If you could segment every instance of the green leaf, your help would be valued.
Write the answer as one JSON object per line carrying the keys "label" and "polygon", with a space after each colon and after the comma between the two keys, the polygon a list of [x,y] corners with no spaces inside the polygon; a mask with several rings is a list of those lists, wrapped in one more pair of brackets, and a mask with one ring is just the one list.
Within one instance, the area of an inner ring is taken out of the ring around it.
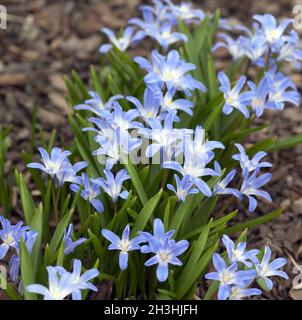
{"label": "green leaf", "polygon": [[262,289],[266,292],[270,292],[270,291],[265,282],[262,278],[258,278],[256,281],[257,283],[261,288]]}
{"label": "green leaf", "polygon": [[222,112],[222,110],[223,102],[222,102],[214,108],[206,120],[203,126],[203,127],[205,130],[209,130],[212,126],[214,122],[218,119]]}
{"label": "green leaf", "polygon": [[89,239],[95,251],[97,257],[101,258],[101,262],[103,259],[104,255],[104,251],[101,244],[100,240],[88,229],[88,231]]}
{"label": "green leaf", "polygon": [[171,299],[176,299],[177,297],[175,293],[171,291],[163,289],[158,289],[158,293],[161,295],[169,297]]}
{"label": "green leaf", "polygon": [[6,287],[5,292],[7,296],[10,300],[22,300],[22,298],[11,285],[10,283],[7,283]]}
{"label": "green leaf", "polygon": [[180,275],[177,280],[176,288],[176,292],[178,297],[185,295],[186,292],[191,288],[195,281],[195,277],[193,276],[195,272],[196,268],[196,264],[198,260],[202,254],[207,242],[209,231],[209,226],[204,226],[203,230],[202,230],[198,239],[193,245],[193,249],[190,255],[189,259],[187,263],[182,269],[182,271]]}
{"label": "green leaf", "polygon": [[65,256],[64,251],[65,253],[65,242],[66,241],[62,240],[58,253],[56,264],[56,266],[63,266],[64,264],[64,260]]}
{"label": "green leaf", "polygon": [[69,101],[72,106],[76,105],[80,103],[81,103],[82,98],[78,95],[78,91],[77,88],[73,82],[72,80],[71,80],[67,77],[65,77],[65,83],[70,95],[70,97]]}
{"label": "green leaf", "polygon": [[16,170],[16,178],[19,188],[21,199],[22,207],[25,218],[26,224],[30,225],[33,214],[36,208],[35,204],[29,191],[24,181],[22,173],[18,173]]}
{"label": "green leaf", "polygon": [[21,276],[24,289],[24,296],[25,300],[35,300],[37,299],[36,294],[30,293],[26,290],[27,286],[35,283],[35,275],[31,259],[29,255],[28,251],[23,238],[21,238],[20,247],[20,262]]}
{"label": "green leaf", "polygon": [[210,99],[213,99],[217,94],[218,90],[217,75],[216,75],[214,59],[213,59],[212,55],[208,54],[208,72],[209,94],[208,92]]}
{"label": "green leaf", "polygon": [[209,287],[207,291],[205,296],[204,296],[203,300],[211,300],[213,298],[219,287],[220,283],[219,281],[213,281]]}
{"label": "green leaf", "polygon": [[31,252],[31,256],[33,264],[33,271],[35,275],[38,269],[39,263],[39,262],[41,251],[40,251],[43,234],[43,209],[42,202],[35,211],[35,212],[31,221],[31,225],[32,230],[36,231],[38,234]]}
{"label": "green leaf", "polygon": [[165,230],[168,230],[169,226],[170,209],[171,205],[170,206],[171,201],[171,198],[168,199],[168,200],[164,214],[164,226]]}
{"label": "green leaf", "polygon": [[101,81],[93,65],[92,67],[91,65],[90,70],[90,76],[92,84],[93,87],[95,91],[97,91],[101,98],[102,98],[103,101],[104,99],[102,85]]}
{"label": "green leaf", "polygon": [[[177,279],[177,283],[176,290],[177,298],[180,299],[185,296],[187,292],[191,289],[192,286],[196,286],[201,277],[209,263],[210,263],[213,253],[217,250],[217,242],[216,244],[209,248],[199,259],[196,263],[194,267],[194,269],[187,270],[187,272],[191,272],[185,277],[181,278]],[[186,282],[183,281],[184,278],[186,279]],[[184,270],[182,273],[183,274]]]}
{"label": "green leaf", "polygon": [[51,198],[52,186],[52,182],[51,178],[48,182],[48,184],[44,202],[44,211],[43,216],[44,214],[43,221],[43,241],[47,242],[50,236],[50,229],[49,222],[51,203]]}
{"label": "green leaf", "polygon": [[73,79],[77,85],[81,93],[83,99],[87,99],[91,98],[85,86],[85,85],[82,80],[78,73],[74,70],[72,70],[71,74]]}
{"label": "green leaf", "polygon": [[300,144],[302,144],[302,134],[299,134],[286,139],[280,141],[276,141],[275,143],[271,145],[266,148],[266,151],[270,152],[275,151],[291,148],[292,148]]}
{"label": "green leaf", "polygon": [[250,148],[247,150],[247,154],[250,156],[254,155],[255,154],[260,151],[265,151],[269,149],[275,143],[275,139],[269,138],[262,140],[255,144]]}
{"label": "green leaf", "polygon": [[67,228],[71,220],[74,210],[70,210],[61,220],[58,225],[55,231],[49,246],[50,255],[53,256],[55,253],[63,237],[65,229]]}
{"label": "green leaf", "polygon": [[238,132],[232,133],[223,137],[221,137],[221,142],[225,143],[227,142],[234,141],[238,141],[245,137],[249,134],[255,132],[260,131],[268,127],[268,125],[267,124],[263,124],[263,125],[241,130]]}
{"label": "green leaf", "polygon": [[124,154],[121,149],[120,155],[121,157],[121,163],[124,165],[128,172],[131,177],[131,180],[137,193],[140,200],[143,205],[147,205],[146,204],[148,200],[147,195],[146,195],[144,186],[143,186],[139,176],[136,169],[129,160]]}
{"label": "green leaf", "polygon": [[132,233],[133,235],[140,231],[144,230],[155,209],[159,202],[161,198],[163,192],[162,188],[159,192],[146,203],[140,212],[136,221],[132,229]]}
{"label": "green leaf", "polygon": [[232,227],[230,227],[224,230],[224,234],[229,235],[243,230],[247,228],[253,228],[259,225],[263,224],[276,218],[282,213],[283,209],[284,208],[280,208],[270,213],[255,219],[253,219],[244,223],[238,224]]}

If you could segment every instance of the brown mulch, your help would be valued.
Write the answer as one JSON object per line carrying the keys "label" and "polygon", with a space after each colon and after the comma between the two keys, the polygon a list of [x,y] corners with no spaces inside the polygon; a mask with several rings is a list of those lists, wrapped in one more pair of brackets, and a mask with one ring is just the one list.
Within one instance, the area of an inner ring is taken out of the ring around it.
{"label": "brown mulch", "polygon": [[[124,26],[129,18],[137,14],[139,4],[148,1],[132,0],[83,0],[73,1],[51,0],[5,0],[0,3],[6,6],[9,14],[8,30],[0,30],[0,125],[11,125],[13,145],[8,154],[9,160],[20,170],[25,169],[21,157],[21,150],[29,148],[28,141],[30,136],[32,113],[37,110],[38,125],[49,135],[53,129],[58,129],[58,144],[68,144],[72,136],[65,121],[70,109],[63,98],[67,94],[63,77],[74,69],[80,73],[84,80],[88,79],[89,65],[98,63],[98,50],[101,40],[98,30],[102,27],[119,28]],[[262,204],[255,216],[272,211],[280,206],[285,208],[284,212],[277,220],[249,232],[249,242],[255,247],[270,242],[275,255],[288,257],[290,262],[286,270],[292,278],[296,275],[292,274],[293,262],[299,264],[302,259],[302,146],[272,154],[272,160],[274,165],[273,178],[269,185],[268,190],[274,200],[273,204]],[[293,6],[299,2],[294,0],[266,1],[232,0],[215,1],[214,0],[193,1],[207,11],[212,11],[219,7],[223,17],[230,17],[235,20],[251,23],[253,14],[268,12],[280,17],[291,16]],[[271,123],[267,132],[261,133],[261,137],[271,135],[281,138],[302,132],[302,124],[301,109],[289,107],[284,112],[274,113],[267,113],[265,121]],[[291,281],[278,280],[277,285],[267,298],[280,299],[302,299],[302,292],[291,290]],[[301,91],[302,84],[301,72],[294,74],[293,78]],[[259,140],[259,134],[251,136],[251,143]],[[242,217],[246,217],[246,213],[242,211]]]}

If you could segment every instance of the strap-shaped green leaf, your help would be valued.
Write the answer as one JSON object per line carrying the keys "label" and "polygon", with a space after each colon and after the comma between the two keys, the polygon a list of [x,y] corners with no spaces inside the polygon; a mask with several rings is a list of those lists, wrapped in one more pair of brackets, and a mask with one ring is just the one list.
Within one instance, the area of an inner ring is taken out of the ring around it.
{"label": "strap-shaped green leaf", "polygon": [[21,276],[24,289],[24,296],[25,300],[35,300],[37,299],[36,294],[30,293],[26,290],[27,286],[35,283],[35,275],[33,266],[32,261],[29,254],[23,238],[21,238],[20,245],[20,262]]}
{"label": "strap-shaped green leaf", "polygon": [[132,234],[136,234],[139,231],[143,231],[145,228],[160,200],[163,192],[162,188],[157,194],[146,203],[138,215],[138,217],[134,224],[133,228],[132,229]]}

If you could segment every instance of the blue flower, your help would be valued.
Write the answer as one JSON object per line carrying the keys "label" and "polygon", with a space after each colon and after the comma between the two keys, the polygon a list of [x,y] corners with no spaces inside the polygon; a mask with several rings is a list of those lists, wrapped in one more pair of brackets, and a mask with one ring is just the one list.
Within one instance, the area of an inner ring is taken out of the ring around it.
{"label": "blue flower", "polygon": [[253,82],[249,81],[248,80],[248,85],[250,88],[253,93],[254,91],[254,97],[251,101],[251,106],[257,117],[263,116],[262,115],[265,109],[269,109],[270,107],[269,102],[268,104],[269,85],[267,79],[267,77],[264,77],[259,83],[257,87]]}
{"label": "blue flower", "polygon": [[71,182],[78,183],[80,178],[76,176],[77,172],[78,172],[88,165],[85,161],[76,163],[72,166],[68,159],[68,156],[71,155],[70,151],[63,151],[57,147],[53,148],[50,154],[50,156],[44,148],[40,147],[39,149],[44,165],[40,163],[33,162],[28,164],[27,167],[32,168],[38,169],[50,175],[50,176],[56,183],[60,187],[66,182]]}
{"label": "blue flower", "polygon": [[269,277],[274,276],[283,277],[281,278],[288,279],[288,275],[283,271],[277,270],[281,268],[286,264],[287,264],[287,260],[283,258],[278,258],[270,262],[271,256],[271,251],[269,247],[265,245],[264,255],[262,260],[261,263],[256,263],[255,267],[256,269],[258,278],[262,279],[264,280],[266,285],[269,290],[272,290],[273,286],[273,284]]}
{"label": "blue flower", "polygon": [[56,147],[52,149],[50,156],[44,148],[40,147],[39,149],[44,165],[43,165],[39,163],[30,163],[26,166],[30,168],[35,168],[43,171],[49,174],[51,178],[54,178],[58,172],[62,169],[62,166],[67,159],[67,157],[72,154],[71,153],[70,151],[63,151],[59,148]]}
{"label": "blue flower", "polygon": [[246,92],[239,94],[245,84],[246,80],[245,76],[240,77],[240,78],[237,82],[233,88],[231,88],[230,81],[223,71],[218,73],[218,78],[220,82],[221,86],[219,88],[220,91],[224,93],[225,103],[223,107],[223,112],[228,115],[235,109],[239,110],[244,116],[244,117],[249,118],[249,111],[247,107],[250,103],[254,96],[254,92]]}
{"label": "blue flower", "polygon": [[[205,13],[200,9],[196,9],[192,8],[192,3],[188,2],[183,2],[182,1],[180,5],[173,4],[171,0],[165,0],[165,1],[169,6],[174,17],[174,22],[177,23],[179,19],[184,21],[187,25],[188,24],[192,23],[199,24],[203,21],[205,17]],[[169,14],[166,15],[169,17]]]}
{"label": "blue flower", "polygon": [[73,229],[73,225],[71,224],[70,224],[67,231],[65,229],[64,235],[64,239],[65,249],[64,254],[67,255],[72,252],[74,251],[74,249],[86,241],[88,240],[85,238],[81,238],[75,241],[72,240]]}
{"label": "blue flower", "polygon": [[233,60],[237,60],[245,56],[246,55],[245,46],[247,39],[246,37],[240,36],[235,40],[234,40],[229,36],[225,34],[220,34],[217,36],[226,42],[222,42],[220,41],[218,42],[213,46],[212,51],[216,51],[217,49],[222,47],[227,49],[231,55],[233,59]]}
{"label": "blue flower", "polygon": [[63,300],[72,293],[75,289],[71,283],[69,274],[65,273],[64,275],[60,275],[58,271],[55,267],[51,266],[47,267],[48,277],[48,288],[42,285],[38,284],[32,284],[26,287],[26,290],[31,293],[39,294],[44,296],[44,300]]}
{"label": "blue flower", "polygon": [[[138,110],[132,109],[128,111],[123,111],[122,107],[121,106],[118,102],[114,101],[113,104],[113,110],[114,110],[105,120],[110,126],[113,130],[119,130],[121,134],[129,132],[126,130],[133,129],[137,129],[142,127],[142,124],[133,120],[139,116],[139,114]],[[89,121],[91,121],[97,124],[96,118],[90,118]]]}
{"label": "blue flower", "polygon": [[170,51],[166,57],[159,54],[157,50],[152,50],[152,63],[142,57],[138,57],[134,58],[134,61],[139,64],[140,67],[147,70],[149,73],[145,77],[145,83],[155,91],[159,91],[166,85],[168,90],[173,88],[179,91],[184,91],[188,95],[190,95],[190,91],[197,89],[203,92],[205,91],[205,87],[200,82],[196,80],[190,75],[185,74],[190,71],[196,69],[195,65],[191,63],[187,63],[181,59],[179,53],[175,50]]}
{"label": "blue flower", "polygon": [[175,115],[176,115],[177,111],[180,110],[185,112],[191,116],[193,115],[192,109],[194,105],[192,101],[184,99],[179,99],[173,100],[176,90],[174,89],[169,89],[165,94],[161,96],[160,101],[161,99],[160,104],[162,112],[171,113]]}
{"label": "blue flower", "polygon": [[183,152],[186,152],[186,148],[190,148],[193,154],[197,157],[203,157],[205,158],[207,163],[211,161],[214,157],[214,153],[213,150],[216,149],[223,149],[225,148],[223,144],[221,142],[217,141],[210,141],[206,140],[206,133],[204,129],[200,126],[197,126],[194,133],[194,138],[192,141],[191,137],[185,140],[183,144],[184,147]]}
{"label": "blue flower", "polygon": [[145,262],[145,266],[149,267],[157,263],[157,268],[156,272],[158,281],[163,282],[167,280],[169,271],[169,264],[179,266],[183,263],[179,260],[178,256],[184,253],[187,249],[189,245],[189,242],[185,240],[177,241],[179,242],[174,242],[170,241],[168,237],[167,237],[164,242],[154,239],[154,238],[149,240],[149,244],[155,254],[156,255]]}
{"label": "blue flower", "polygon": [[110,230],[104,229],[101,232],[104,237],[111,242],[111,243],[108,248],[110,250],[117,250],[121,251],[119,255],[119,265],[121,270],[126,270],[128,265],[128,252],[130,251],[137,250],[141,249],[139,245],[142,241],[141,237],[138,236],[133,238],[130,241],[130,228],[129,223],[125,228],[122,234],[122,238],[120,238]]}
{"label": "blue flower", "polygon": [[[153,29],[160,28],[161,25],[166,22],[171,21],[171,17],[166,14],[170,11],[168,6],[164,5],[162,1],[160,0],[153,0],[153,6],[147,5],[140,6],[140,10],[142,11],[143,19],[135,18],[130,19],[127,23],[132,24],[138,26],[144,31],[149,34],[149,30]],[[174,16],[173,19],[174,21]]]}
{"label": "blue flower", "polygon": [[145,37],[145,33],[141,31],[136,32],[134,27],[127,27],[124,32],[123,36],[119,38],[117,38],[113,31],[107,28],[101,28],[102,32],[106,34],[112,44],[104,44],[99,48],[99,52],[103,54],[106,53],[114,47],[112,46],[114,46],[123,52],[127,50],[130,45],[135,42],[137,42],[141,40]]}
{"label": "blue flower", "polygon": [[161,27],[151,28],[149,27],[146,31],[147,35],[156,40],[164,50],[168,49],[170,45],[174,44],[175,42],[182,41],[187,42],[188,39],[187,36],[181,33],[177,32],[173,32],[172,27],[173,29],[173,23],[171,22],[165,22]]}
{"label": "blue flower", "polygon": [[0,246],[0,260],[4,259],[7,254],[9,249],[12,249],[12,254],[10,258],[9,265],[9,270],[11,279],[15,282],[19,281],[18,280],[20,265],[20,243],[22,238],[29,253],[31,253],[32,248],[38,235],[36,231],[32,230],[27,226],[22,226],[24,222],[20,222],[15,225],[11,225],[9,221],[1,216],[0,217],[0,221],[2,225],[2,230],[0,230],[0,238],[3,242]]}
{"label": "blue flower", "polygon": [[55,267],[61,276],[63,278],[66,274],[69,278],[69,281],[71,286],[73,287],[72,293],[72,300],[82,300],[82,297],[81,290],[91,290],[96,292],[98,291],[97,287],[90,283],[91,280],[99,276],[100,272],[96,269],[95,268],[87,270],[81,276],[82,268],[82,264],[80,260],[76,259],[75,259],[73,263],[73,270],[71,273],[67,271],[62,267],[58,266],[59,267]]}
{"label": "blue flower", "polygon": [[239,154],[236,154],[232,156],[233,159],[239,161],[243,172],[243,176],[246,177],[251,172],[255,171],[259,172],[260,168],[265,168],[272,167],[272,164],[268,162],[260,162],[266,155],[267,157],[267,153],[263,151],[260,151],[255,154],[252,159],[249,159],[249,158],[244,148],[241,144],[236,143],[235,145],[239,151]]}
{"label": "blue flower", "polygon": [[2,240],[2,244],[0,246],[0,260],[4,258],[10,248],[15,249],[19,248],[20,239],[24,237],[25,232],[31,229],[27,226],[22,226],[24,222],[20,222],[15,225],[11,225],[11,223],[6,219],[2,216],[0,216],[0,221],[2,226],[2,230],[0,230],[0,239]]}
{"label": "blue flower", "polygon": [[[19,275],[20,265],[20,247],[19,244],[16,248],[17,255],[13,255],[10,260],[9,264],[10,276],[12,280],[16,283],[17,283]],[[25,245],[29,254],[31,253],[34,244],[38,235],[39,234],[35,231],[33,230],[29,230],[24,233],[23,237]]]}
{"label": "blue flower", "polygon": [[81,276],[81,261],[76,259],[73,266],[73,272],[71,273],[67,271],[62,267],[53,267],[51,266],[47,267],[48,275],[48,288],[42,285],[38,284],[32,284],[26,287],[26,290],[29,292],[39,294],[44,296],[44,300],[63,300],[72,294],[72,300],[81,300],[81,290],[85,290],[89,289],[97,292],[97,288],[88,282],[99,275],[99,271],[95,269],[91,269],[87,271]]}
{"label": "blue flower", "polygon": [[179,172],[184,176],[190,176],[190,182],[194,183],[197,188],[203,193],[207,196],[211,196],[212,193],[208,185],[200,178],[206,176],[217,176],[218,174],[212,169],[207,167],[207,164],[213,159],[214,155],[213,150],[217,148],[224,148],[223,144],[217,141],[205,141],[205,131],[200,127],[196,127],[195,133],[194,140],[187,139],[182,143],[183,147],[178,148],[178,152],[183,151],[184,163],[182,164],[176,161],[165,161],[162,166],[165,168],[172,169]]}
{"label": "blue flower", "polygon": [[167,232],[165,232],[164,226],[162,220],[158,218],[157,217],[154,221],[153,226],[153,234],[152,234],[148,232],[140,231],[139,234],[141,238],[142,242],[147,242],[149,243],[142,246],[141,247],[141,252],[144,253],[152,253],[150,252],[156,253],[156,248],[154,248],[153,244],[159,242],[163,245],[166,241],[167,238],[171,243],[176,243],[174,242],[176,241],[171,239],[175,231],[171,230]]}
{"label": "blue flower", "polygon": [[70,185],[70,189],[76,193],[77,193],[83,184],[83,188],[81,192],[81,196],[84,200],[88,200],[98,213],[103,212],[104,208],[102,202],[98,199],[97,198],[101,193],[99,185],[97,184],[95,179],[89,179],[85,173],[82,173],[82,179],[80,184],[72,184]]}
{"label": "blue flower", "polygon": [[291,103],[295,105],[295,106],[299,106],[300,102],[300,95],[297,91],[296,87],[292,82],[290,78],[286,76],[281,73],[276,73],[272,69],[267,75],[270,90],[269,93],[268,102],[270,105],[270,107],[279,110],[283,110],[286,102]]}
{"label": "blue flower", "polygon": [[160,95],[153,92],[150,88],[146,88],[144,94],[144,100],[143,104],[135,97],[130,96],[126,97],[126,99],[135,105],[139,112],[141,117],[146,121],[150,118],[157,118],[159,112],[160,104]]}
{"label": "blue flower", "polygon": [[[230,194],[238,198],[241,198],[241,194],[237,189],[228,187],[229,184],[233,179],[236,174],[236,170],[234,169],[235,170],[231,170],[225,177],[215,185],[213,191],[213,195],[223,195]],[[221,176],[222,172],[221,173],[221,168],[218,162],[216,160],[214,164],[215,168],[215,172]]]}
{"label": "blue flower", "polygon": [[230,296],[227,298],[230,300],[241,300],[244,298],[256,295],[261,295],[262,293],[262,291],[256,288],[243,288],[239,286],[232,286]]}
{"label": "blue flower", "polygon": [[295,30],[291,30],[288,35],[284,37],[285,42],[281,42],[277,45],[275,49],[277,53],[277,57],[276,61],[279,62],[285,61],[294,63],[297,69],[300,68],[300,63],[298,62],[302,60],[302,50],[299,49],[299,37],[296,31]]}
{"label": "blue flower", "polygon": [[140,123],[133,120],[140,116],[139,112],[135,108],[125,112],[117,101],[113,101],[113,111],[102,118],[91,117],[88,120],[94,124],[97,128],[90,127],[82,130],[96,132],[95,141],[100,144],[100,148],[94,151],[93,155],[101,156],[105,158],[98,157],[99,162],[106,165],[106,169],[110,170],[116,162],[117,163],[120,159],[120,153],[122,149],[124,154],[128,154],[133,150],[140,146],[142,142],[141,139],[135,138],[131,138],[129,131],[131,129],[137,129],[144,126]]}
{"label": "blue flower", "polygon": [[252,62],[261,67],[264,67],[265,63],[265,59],[264,58],[266,55],[268,51],[268,46],[265,40],[261,37],[260,37],[256,34],[251,37],[246,39],[243,43],[245,54]]}
{"label": "blue flower", "polygon": [[190,194],[195,194],[199,192],[199,190],[198,189],[194,187],[194,183],[190,181],[190,177],[188,176],[184,176],[181,180],[175,173],[174,177],[176,182],[176,190],[175,187],[173,185],[169,184],[168,183],[167,188],[174,192],[177,196],[180,201],[185,201],[186,197]]}
{"label": "blue flower", "polygon": [[223,235],[222,240],[223,243],[227,251],[229,260],[229,263],[232,264],[236,262],[239,263],[243,263],[246,267],[250,268],[254,265],[252,264],[258,261],[257,256],[260,250],[254,249],[246,251],[246,242],[241,242],[236,245],[227,235]]}
{"label": "blue flower", "polygon": [[[150,139],[153,142],[146,148],[145,152],[146,156],[150,158],[152,157],[160,151],[161,153],[161,158],[163,157],[164,151],[169,159],[174,152],[175,144],[181,133],[176,129],[173,128],[173,121],[175,120],[173,114],[170,114],[165,118],[163,126],[159,119],[149,118],[148,123],[151,128],[152,129],[146,128],[139,129],[138,133],[143,135],[146,138]],[[161,159],[161,163],[164,160]]]}
{"label": "blue flower", "polygon": [[257,33],[259,37],[263,37],[267,43],[271,46],[273,46],[277,43],[281,41],[283,41],[284,32],[288,26],[294,20],[290,19],[286,19],[284,20],[278,25],[276,20],[274,16],[270,14],[265,14],[263,15],[255,15],[254,14],[253,19],[257,21],[258,25],[256,25],[256,33]]}
{"label": "blue flower", "polygon": [[234,263],[229,266],[227,266],[223,258],[218,254],[214,253],[212,258],[213,264],[217,272],[211,272],[205,275],[205,278],[208,279],[218,281],[220,282],[218,293],[218,300],[226,300],[231,294],[231,288],[235,285],[242,287],[245,287],[246,282],[251,282],[255,278],[257,274],[255,270],[243,270],[237,271],[237,263]]}
{"label": "blue flower", "polygon": [[100,117],[104,117],[108,116],[108,112],[110,112],[113,108],[113,102],[119,99],[121,99],[124,97],[121,95],[115,95],[109,99],[106,103],[104,103],[98,93],[94,91],[90,91],[88,92],[92,99],[88,99],[84,101],[84,104],[81,104],[74,106],[75,111],[76,110],[85,110],[93,112],[95,114]]}
{"label": "blue flower", "polygon": [[55,180],[58,186],[62,187],[65,182],[78,183],[80,183],[81,179],[81,177],[77,176],[77,173],[86,167],[87,167],[87,163],[86,161],[82,161],[78,162],[73,165],[72,166],[68,159],[62,165],[61,169],[56,175]]}
{"label": "blue flower", "polygon": [[126,134],[121,134],[119,131],[115,132],[111,129],[109,130],[114,136],[109,139],[104,136],[98,135],[95,137],[95,141],[101,145],[98,149],[93,152],[93,156],[94,155],[98,156],[98,162],[106,165],[106,170],[111,170],[114,165],[120,160],[121,149],[125,155],[129,155],[131,151],[135,150],[137,148],[141,145],[142,141],[138,138],[130,138],[130,136]]}
{"label": "blue flower", "polygon": [[117,202],[118,198],[119,197],[123,199],[127,199],[130,192],[126,191],[127,190],[122,191],[122,186],[123,182],[129,179],[130,177],[127,173],[127,169],[122,169],[117,173],[115,177],[114,176],[111,171],[107,170],[104,170],[105,175],[107,179],[99,179],[93,180],[94,183],[99,186],[111,197],[113,202]]}
{"label": "blue flower", "polygon": [[260,189],[263,185],[264,185],[270,180],[272,176],[270,173],[266,173],[262,175],[257,177],[257,171],[253,171],[255,172],[249,177],[244,177],[244,179],[240,190],[243,195],[247,196],[247,197],[249,201],[249,207],[247,211],[252,212],[256,209],[257,205],[257,201],[254,196],[261,197],[265,199],[270,202],[272,201],[271,197],[268,192],[265,191]]}

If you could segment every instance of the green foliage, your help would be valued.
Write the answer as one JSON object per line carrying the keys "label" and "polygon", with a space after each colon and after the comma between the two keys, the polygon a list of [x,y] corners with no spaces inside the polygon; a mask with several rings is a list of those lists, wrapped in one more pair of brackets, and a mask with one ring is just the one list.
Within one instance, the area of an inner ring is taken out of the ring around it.
{"label": "green foliage", "polygon": [[[31,254],[21,240],[21,276],[24,287],[36,282],[47,284],[46,265],[58,265],[69,268],[72,258],[77,257],[84,261],[87,268],[97,267],[101,272],[100,280],[110,280],[113,285],[113,297],[124,298],[139,296],[148,299],[192,299],[218,245],[221,235],[226,234],[230,235],[242,232],[241,237],[246,237],[246,228],[252,228],[276,218],[282,213],[281,209],[239,224],[236,220],[237,211],[223,210],[217,206],[218,197],[207,198],[201,193],[188,196],[185,202],[178,203],[176,197],[162,188],[168,183],[172,183],[172,175],[155,165],[134,165],[127,161],[126,157],[123,153],[117,169],[126,168],[131,178],[127,183],[127,189],[131,190],[126,201],[120,201],[113,205],[108,197],[102,193],[101,199],[105,207],[104,214],[96,213],[89,203],[80,197],[81,188],[77,194],[70,195],[66,186],[59,190],[52,181],[45,181],[37,171],[30,169],[31,177],[40,193],[39,198],[34,200],[21,172],[15,172],[15,178],[20,196],[25,223],[39,233]],[[249,134],[265,129],[268,125],[252,126],[251,121],[246,121],[239,112],[235,111],[229,116],[222,115],[223,97],[219,91],[214,58],[211,49],[219,18],[219,11],[212,17],[207,16],[199,26],[192,30],[179,20],[179,31],[187,35],[188,40],[180,50],[184,59],[193,63],[198,67],[192,73],[195,78],[205,84],[208,89],[207,93],[194,92],[192,99],[195,104],[194,115],[191,119],[182,115],[179,125],[194,129],[197,124],[205,127],[209,140],[219,140],[224,143],[226,151],[217,155],[224,169],[228,171],[235,166],[230,156],[234,148],[234,143],[245,141]],[[71,148],[74,158],[87,161],[89,165],[87,171],[90,177],[95,178],[102,176],[104,168],[91,153],[97,148],[92,133],[82,131],[82,127],[90,127],[88,119],[92,114],[88,111],[81,111],[75,114],[72,107],[89,98],[88,88],[94,88],[105,102],[114,94],[133,95],[141,99],[144,89],[143,73],[133,61],[130,55],[115,48],[108,56],[106,63],[99,68],[92,66],[90,70],[90,84],[87,86],[75,70],[65,79],[69,94],[68,99],[72,114],[67,118],[74,137]],[[130,252],[128,271],[122,272],[118,269],[117,253],[107,250],[108,243],[99,233],[103,227],[120,234],[129,222],[134,237],[140,230],[151,231],[154,219],[158,217],[162,218],[166,230],[175,229],[174,240],[187,239],[190,243],[189,249],[181,258],[184,265],[180,268],[172,268],[167,282],[162,284],[156,281],[154,270],[144,268],[144,256],[137,252]],[[8,173],[5,181],[5,154],[10,146],[9,129],[0,129],[0,204],[6,217],[11,208],[12,173]],[[302,135],[279,141],[270,137],[253,145],[248,150],[248,155],[253,155],[260,150],[275,151],[293,147],[302,142]],[[89,240],[68,257],[64,255],[64,233],[70,222],[78,223],[76,238],[85,237]],[[213,282],[204,299],[212,299],[217,289],[217,283]],[[19,294],[9,285],[6,292],[9,299],[19,299]],[[25,164],[33,160],[33,150],[22,153]],[[55,143],[56,132],[54,131],[48,144],[41,142],[49,151]],[[37,299],[35,295],[24,290],[24,299]],[[219,178],[206,179],[207,184],[212,188]],[[237,65],[228,72],[235,75]],[[128,109],[127,103],[123,101],[124,110]],[[222,216],[217,218],[219,212]]]}

